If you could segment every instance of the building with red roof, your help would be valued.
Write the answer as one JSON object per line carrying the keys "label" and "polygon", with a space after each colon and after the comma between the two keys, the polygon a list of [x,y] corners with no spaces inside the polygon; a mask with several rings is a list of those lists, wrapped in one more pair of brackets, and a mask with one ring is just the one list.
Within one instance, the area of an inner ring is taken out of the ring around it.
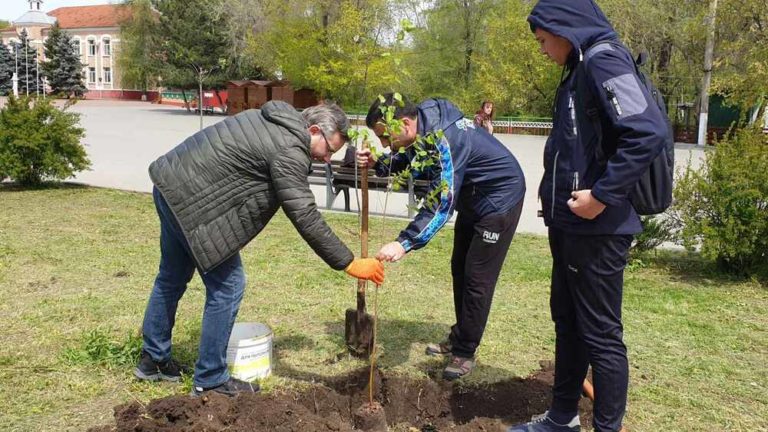
{"label": "building with red roof", "polygon": [[[43,46],[52,25],[57,21],[62,29],[74,37],[81,58],[85,83],[88,89],[87,98],[118,98],[137,99],[141,98],[141,93],[133,89],[125,89],[121,87],[120,73],[116,55],[120,48],[120,23],[130,16],[130,11],[124,6],[117,4],[110,4],[87,6],[63,7],[47,12],[43,8],[44,0],[26,0],[30,6],[29,11],[13,22],[11,27],[0,31],[0,36],[6,45],[19,41],[19,34],[26,28],[32,46],[38,50],[40,61],[44,60]],[[154,91],[150,98],[157,96]]]}

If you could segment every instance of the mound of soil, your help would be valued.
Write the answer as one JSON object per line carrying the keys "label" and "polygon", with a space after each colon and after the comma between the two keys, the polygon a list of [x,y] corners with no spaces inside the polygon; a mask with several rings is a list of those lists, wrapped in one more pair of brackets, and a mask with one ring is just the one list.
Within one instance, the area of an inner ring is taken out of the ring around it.
{"label": "mound of soil", "polygon": [[[347,376],[312,385],[308,390],[302,392],[286,391],[267,394],[243,394],[231,398],[212,392],[200,397],[174,396],[153,401],[145,407],[136,402],[120,405],[114,408],[116,424],[92,428],[88,432],[217,432],[221,431],[240,432],[336,432],[355,431],[355,422],[365,430],[377,430],[360,423],[359,416],[368,404],[368,370],[364,369]],[[526,378],[518,378],[479,388],[463,388],[450,383],[428,380],[415,380],[378,373],[376,377],[376,400],[382,407],[373,407],[367,411],[384,409],[386,421],[391,431],[418,432],[451,431],[504,431],[506,425],[527,421],[534,415],[544,412],[549,406],[553,381],[553,369],[551,364],[543,364],[541,370]],[[591,425],[591,403],[584,397],[580,407],[582,425]]]}

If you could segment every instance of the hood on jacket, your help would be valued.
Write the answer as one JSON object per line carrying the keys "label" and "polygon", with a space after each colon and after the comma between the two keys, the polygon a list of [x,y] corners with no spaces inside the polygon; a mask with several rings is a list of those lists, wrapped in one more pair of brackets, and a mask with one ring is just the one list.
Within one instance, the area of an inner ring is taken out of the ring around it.
{"label": "hood on jacket", "polygon": [[267,120],[288,130],[303,142],[307,143],[311,142],[308,130],[308,126],[302,115],[291,105],[283,101],[272,100],[266,103],[262,106],[261,111],[262,116]]}
{"label": "hood on jacket", "polygon": [[540,0],[534,7],[528,19],[532,31],[539,28],[568,40],[575,49],[571,55],[578,58],[578,50],[584,51],[591,46],[600,41],[617,39],[617,34],[603,12],[593,0]]}
{"label": "hood on jacket", "polygon": [[429,99],[418,105],[418,131],[420,135],[425,136],[429,133],[439,130],[444,130],[460,119],[464,118],[464,114],[454,105],[450,102],[444,99]]}

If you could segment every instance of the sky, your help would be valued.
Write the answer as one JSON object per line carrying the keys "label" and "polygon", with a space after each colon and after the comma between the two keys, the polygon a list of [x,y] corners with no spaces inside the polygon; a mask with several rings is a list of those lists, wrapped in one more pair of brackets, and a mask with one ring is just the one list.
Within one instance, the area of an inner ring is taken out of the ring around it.
{"label": "sky", "polygon": [[[0,0],[0,19],[8,21],[12,21],[20,17],[29,10],[29,2],[26,0]],[[112,0],[44,0],[42,6],[43,11],[50,11],[59,7],[92,5],[116,3],[120,3],[120,1]]]}

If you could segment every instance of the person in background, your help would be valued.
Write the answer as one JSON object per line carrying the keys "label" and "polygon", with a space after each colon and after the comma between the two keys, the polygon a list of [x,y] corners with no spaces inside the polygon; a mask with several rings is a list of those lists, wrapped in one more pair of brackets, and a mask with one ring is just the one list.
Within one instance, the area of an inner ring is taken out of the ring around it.
{"label": "person in background", "polygon": [[474,121],[475,125],[486,130],[491,134],[493,134],[493,120],[495,113],[495,107],[492,101],[485,100],[481,105],[480,110],[477,111],[474,117]]}

